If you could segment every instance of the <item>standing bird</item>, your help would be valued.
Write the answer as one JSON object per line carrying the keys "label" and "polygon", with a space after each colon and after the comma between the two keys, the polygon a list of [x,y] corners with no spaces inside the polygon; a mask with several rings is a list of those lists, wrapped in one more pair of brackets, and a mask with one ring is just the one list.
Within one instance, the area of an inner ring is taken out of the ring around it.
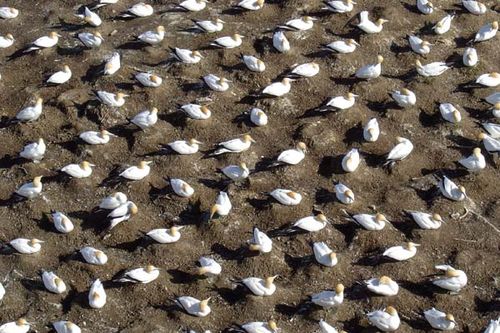
{"label": "standing bird", "polygon": [[59,71],[53,74],[47,79],[46,83],[49,84],[62,84],[66,82],[71,78],[72,74],[72,73],[68,65],[64,65],[62,71]]}
{"label": "standing bird", "polygon": [[56,32],[50,32],[48,36],[44,36],[37,39],[29,46],[22,52],[26,53],[31,52],[38,50],[47,48],[51,48],[58,44],[59,38],[59,37],[63,37]]}
{"label": "standing bird", "polygon": [[238,138],[227,141],[222,142],[218,144],[216,149],[212,155],[218,155],[226,153],[239,153],[247,150],[250,148],[251,144],[256,142],[248,133]]}
{"label": "standing bird", "polygon": [[454,292],[458,292],[466,286],[468,280],[465,271],[455,269],[451,266],[447,265],[438,265],[434,268],[445,272],[445,275],[442,277],[432,281],[433,284],[441,288]]}
{"label": "standing bird", "polygon": [[451,23],[455,16],[453,15],[448,14],[434,25],[434,27],[432,28],[437,35],[441,35],[449,31],[451,27]]}
{"label": "standing bird", "polygon": [[378,310],[371,312],[367,314],[368,319],[372,325],[377,327],[379,329],[384,332],[391,332],[396,331],[399,327],[400,323],[400,319],[397,312],[395,308],[389,305],[386,309],[382,310]]}
{"label": "standing bird", "polygon": [[35,105],[26,107],[19,111],[16,115],[16,119],[17,121],[26,122],[30,122],[38,119],[40,116],[42,112],[43,108],[43,99],[41,98],[37,98],[36,101]]}
{"label": "standing bird", "polygon": [[157,112],[158,114],[158,109],[154,107],[150,110],[146,110],[139,113],[133,117],[130,121],[130,122],[134,124],[143,130],[144,130],[156,124],[158,119]]}
{"label": "standing bird", "polygon": [[383,28],[383,24],[389,21],[380,17],[375,23],[369,20],[368,15],[369,17],[369,12],[367,11],[363,11],[359,13],[359,23],[357,26],[363,31],[369,34],[381,32]]}
{"label": "standing bird", "polygon": [[30,160],[31,160],[35,163],[39,163],[43,158],[46,150],[46,145],[43,139],[39,138],[37,142],[29,143],[31,144],[26,145],[20,153],[20,157]]}
{"label": "standing bird", "polygon": [[165,30],[164,26],[160,25],[159,24],[154,31],[147,31],[143,33],[142,33],[136,38],[141,41],[147,44],[152,45],[156,45],[162,42],[164,38],[165,34]]}
{"label": "standing bird", "polygon": [[362,79],[371,79],[379,77],[381,73],[381,69],[382,69],[381,65],[384,60],[383,56],[379,55],[377,57],[377,62],[376,64],[372,64],[366,65],[358,69],[355,74],[356,77]]}

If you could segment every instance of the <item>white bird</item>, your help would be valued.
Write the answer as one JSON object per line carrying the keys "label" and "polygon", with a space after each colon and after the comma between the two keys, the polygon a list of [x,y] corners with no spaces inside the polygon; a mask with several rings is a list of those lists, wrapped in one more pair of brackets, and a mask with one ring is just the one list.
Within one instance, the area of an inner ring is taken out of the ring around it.
{"label": "white bird", "polygon": [[253,251],[258,251],[261,253],[267,253],[271,252],[273,243],[271,239],[265,233],[261,231],[256,227],[254,227],[253,230],[253,234],[252,238],[249,242],[249,249]]}
{"label": "white bird", "polygon": [[261,60],[253,56],[249,55],[242,55],[242,58],[243,62],[248,69],[254,72],[264,72],[266,68],[265,63]]}
{"label": "white bird", "polygon": [[263,126],[267,125],[268,121],[268,117],[264,112],[263,110],[253,107],[250,111],[250,121],[257,126]]}
{"label": "white bird", "polygon": [[152,126],[155,125],[158,119],[157,112],[158,114],[158,110],[155,106],[150,110],[146,110],[139,113],[133,117],[130,121],[132,123],[136,125],[143,130]]}
{"label": "white bird", "polygon": [[154,10],[152,6],[143,2],[141,2],[134,5],[127,9],[127,12],[122,15],[122,17],[130,18],[131,17],[144,17],[151,16],[154,12]]}
{"label": "white bird", "polygon": [[135,75],[135,78],[142,86],[147,87],[157,88],[158,87],[162,84],[162,78],[157,75],[150,73],[144,72],[140,72]]}
{"label": "white bird", "polygon": [[104,265],[107,263],[108,259],[107,255],[102,251],[89,246],[80,249],[79,251],[82,256],[87,263],[95,265]]}
{"label": "white bird", "polygon": [[250,171],[247,166],[246,163],[242,162],[238,165],[229,165],[221,169],[221,172],[227,177],[236,182],[241,181],[249,177]]}
{"label": "white bird", "polygon": [[402,90],[396,90],[392,91],[391,96],[396,102],[400,107],[406,108],[412,106],[416,104],[416,95],[411,91],[405,88],[400,89]]}
{"label": "white bird", "polygon": [[371,118],[367,123],[363,129],[363,138],[368,142],[375,142],[377,141],[380,134],[380,130],[378,122],[376,118]]}
{"label": "white bird", "polygon": [[101,130],[99,131],[88,131],[82,132],[79,136],[80,140],[81,139],[88,144],[95,145],[105,144],[109,142],[111,137],[115,137],[117,136],[111,133],[106,130]]}
{"label": "white bird", "polygon": [[425,55],[430,53],[430,46],[433,45],[426,41],[424,41],[418,37],[413,35],[409,35],[408,38],[411,49],[416,53],[421,55]]}
{"label": "white bird", "polygon": [[245,36],[242,36],[236,33],[235,35],[229,36],[221,37],[214,40],[210,45],[219,47],[224,48],[230,49],[238,47],[242,44],[242,38]]}
{"label": "white bird", "polygon": [[409,259],[415,256],[417,251],[417,247],[421,245],[412,242],[408,242],[404,244],[406,245],[398,246],[394,246],[387,249],[383,252],[383,256],[393,259],[397,261],[404,261]]}
{"label": "white bird", "polygon": [[194,191],[193,187],[188,184],[188,183],[181,179],[171,178],[170,180],[170,184],[173,190],[178,196],[182,197],[187,198],[191,197],[194,193]]}
{"label": "white bird", "polygon": [[276,333],[280,331],[280,330],[277,326],[276,322],[272,320],[268,321],[270,322],[252,322],[241,325],[241,328],[247,333]]}
{"label": "white bird", "polygon": [[444,221],[440,215],[436,213],[432,214],[416,211],[409,211],[407,212],[417,225],[421,228],[427,230],[432,230],[439,229]]}
{"label": "white bird", "polygon": [[199,148],[199,144],[201,144],[201,142],[195,139],[190,139],[188,140],[180,140],[174,141],[168,144],[167,146],[174,151],[179,154],[184,155],[194,154],[198,152]]}
{"label": "white bird", "polygon": [[379,329],[384,332],[391,332],[396,331],[399,327],[400,323],[400,319],[397,312],[395,308],[389,305],[386,309],[382,310],[378,310],[371,312],[367,314],[368,319],[372,325],[376,326]]}
{"label": "white bird", "polygon": [[388,153],[387,158],[386,157],[388,163],[391,163],[396,161],[400,161],[408,157],[413,150],[414,147],[411,141],[405,138],[399,137],[397,137],[396,140],[398,144],[392,148],[392,150]]}
{"label": "white bird", "polygon": [[341,330],[340,332],[332,326],[322,319],[319,322],[320,330],[322,331],[319,333],[346,333],[345,331]]}
{"label": "white bird", "polygon": [[328,219],[325,215],[320,213],[320,214],[309,216],[302,218],[301,218],[295,222],[294,223],[291,228],[297,228],[305,231],[312,232],[316,232],[321,230],[326,227],[328,223]]}
{"label": "white bird", "polygon": [[42,188],[42,184],[41,182],[42,176],[36,176],[38,177],[34,177],[33,181],[28,183],[23,184],[22,186],[15,191],[16,194],[20,196],[24,197],[28,199],[32,199],[36,197],[41,194]]}
{"label": "white bird", "polygon": [[242,0],[236,5],[239,7],[248,10],[255,11],[263,8],[265,1],[263,0]]}
{"label": "white bird", "polygon": [[172,48],[172,53],[175,59],[183,63],[188,64],[195,64],[199,62],[200,62],[203,57],[199,51],[193,51],[188,49],[174,48],[173,50]]}
{"label": "white bird", "polygon": [[283,25],[278,26],[279,28],[297,31],[304,31],[312,29],[313,27],[314,22],[316,19],[309,16],[305,16],[300,18],[294,19],[288,21]]}
{"label": "white bird", "polygon": [[164,26],[160,25],[158,26],[157,26],[155,30],[151,31],[147,31],[143,33],[142,33],[136,38],[141,41],[148,44],[152,45],[156,45],[162,42],[164,38],[165,34],[165,30]]}
{"label": "white bird", "polygon": [[311,63],[305,63],[294,67],[290,73],[290,75],[296,76],[305,77],[307,78],[312,77],[318,74],[320,69],[318,64],[314,62],[309,62]]}
{"label": "white bird", "polygon": [[379,278],[372,278],[365,281],[368,290],[372,291],[373,293],[378,294],[384,296],[394,296],[398,294],[399,288],[398,284],[388,276],[383,276]]}
{"label": "white bird", "polygon": [[70,219],[64,214],[60,212],[57,211],[52,213],[52,219],[56,230],[62,233],[68,233],[74,230],[74,225]]}
{"label": "white bird", "polygon": [[61,167],[61,171],[74,178],[84,178],[89,177],[92,173],[92,167],[96,165],[90,163],[86,161],[84,161],[79,164],[71,164],[67,165],[62,168]]}
{"label": "white bird", "polygon": [[125,103],[125,98],[123,97],[128,97],[129,95],[119,92],[115,94],[104,91],[97,91],[97,96],[101,103],[107,106],[112,107],[120,107],[124,105]]}
{"label": "white bird", "polygon": [[330,1],[323,1],[326,6],[326,7],[322,9],[327,9],[330,11],[337,13],[346,13],[351,12],[354,6],[353,5],[357,3],[352,0],[344,0],[346,1],[338,0],[332,0]]}
{"label": "white bird", "polygon": [[254,295],[259,296],[269,296],[273,295],[276,290],[276,286],[274,283],[274,281],[277,276],[272,276],[264,279],[253,277],[245,278],[240,282],[247,287]]}
{"label": "white bird", "polygon": [[227,79],[223,77],[219,77],[213,74],[209,74],[204,76],[203,75],[203,80],[208,87],[212,90],[219,92],[223,92],[228,90],[229,89],[229,85],[228,83],[233,81],[227,80]]}
{"label": "white bird", "polygon": [[137,283],[146,284],[151,282],[157,279],[160,273],[160,269],[152,265],[147,265],[146,267],[142,267],[130,270],[125,272],[120,278],[116,279],[117,282],[126,283]]}
{"label": "white bird", "polygon": [[19,155],[23,158],[30,160],[31,160],[36,163],[43,159],[46,149],[46,145],[43,139],[39,138],[37,142],[34,142],[27,145],[23,147],[23,149],[20,153]]}
{"label": "white bird", "polygon": [[342,304],[344,299],[344,287],[342,284],[338,284],[335,286],[335,290],[326,290],[311,296],[311,302],[315,304],[324,308],[330,308],[338,306]]}
{"label": "white bird", "polygon": [[341,163],[343,171],[350,173],[355,171],[358,167],[360,163],[360,157],[358,149],[354,148],[353,147],[343,158]]}
{"label": "white bird", "polygon": [[13,249],[22,254],[33,254],[39,252],[41,249],[41,244],[45,242],[35,238],[32,239],[18,238],[9,242],[9,244]]}
{"label": "white bird", "polygon": [[168,229],[162,228],[158,229],[154,229],[148,232],[146,235],[151,238],[157,242],[161,244],[168,244],[178,242],[182,234],[178,231],[184,227],[180,226],[172,226],[172,227]]}
{"label": "white bird", "polygon": [[362,214],[352,215],[351,218],[352,221],[361,226],[367,230],[373,231],[377,231],[382,230],[385,226],[385,224],[389,222],[383,214],[378,213],[376,214]]}
{"label": "white bird", "polygon": [[500,124],[490,123],[484,122],[486,123],[482,123],[483,128],[487,131],[490,136],[495,139],[499,139],[500,137]]}
{"label": "white bird", "polygon": [[299,193],[290,190],[284,189],[280,189],[278,188],[269,193],[271,194],[270,195],[280,203],[284,205],[286,205],[291,206],[300,204],[300,203],[302,199],[302,195]]}
{"label": "white bird", "polygon": [[453,19],[456,16],[448,14],[434,25],[434,27],[432,28],[436,34],[441,35],[449,31],[451,27],[451,23]]}
{"label": "white bird", "polygon": [[473,67],[474,66],[478,63],[479,60],[476,49],[472,47],[467,47],[464,51],[464,53],[462,59],[463,62],[465,66],[469,67]]}
{"label": "white bird", "polygon": [[473,149],[473,154],[465,158],[460,159],[458,162],[463,166],[469,170],[472,171],[479,171],[485,168],[486,167],[486,163],[484,155],[481,153],[481,149],[477,147]]}
{"label": "white bird", "polygon": [[446,331],[455,329],[456,322],[453,315],[445,313],[435,309],[436,308],[431,308],[431,309],[424,311],[424,317],[434,329],[442,330]]}
{"label": "white bird", "polygon": [[102,308],[106,304],[107,298],[104,288],[100,280],[96,279],[92,284],[88,294],[89,306],[93,308],[98,309]]}
{"label": "white bird", "polygon": [[180,110],[181,110],[187,114],[190,118],[197,120],[205,120],[210,118],[211,116],[211,110],[206,106],[204,106],[196,104],[187,104],[180,106]]}
{"label": "white bird", "polygon": [[232,208],[232,204],[227,193],[228,192],[220,191],[216,199],[216,203],[211,207],[210,212],[210,219],[212,219],[216,214],[219,216],[227,216],[230,212]]}
{"label": "white bird", "polygon": [[81,328],[77,325],[70,321],[63,321],[65,320],[61,321],[53,322],[52,324],[56,332],[57,333],[81,333]]}
{"label": "white bird", "polygon": [[[28,333],[30,330],[30,324],[23,318],[21,318],[14,322],[9,322],[4,324],[0,326],[0,332],[3,333]],[[5,8],[7,7],[3,7],[1,8]]]}
{"label": "white bird", "polygon": [[186,0],[181,2],[178,6],[182,8],[187,11],[196,12],[200,11],[206,8],[207,0]]}
{"label": "white bird", "polygon": [[103,74],[106,75],[112,75],[118,71],[121,67],[121,61],[120,54],[117,52],[113,52],[105,61]]}
{"label": "white bird", "polygon": [[353,39],[349,39],[347,40],[341,40],[332,42],[324,46],[324,49],[335,52],[343,54],[346,54],[351,53],[355,51],[357,46],[361,46]]}
{"label": "white bird", "polygon": [[307,152],[307,148],[305,143],[301,142],[298,142],[295,148],[286,150],[280,153],[278,157],[277,158],[277,163],[284,164],[292,165],[296,165],[300,163],[305,157],[305,153]]}
{"label": "white bird", "polygon": [[88,7],[84,7],[84,9],[83,14],[77,14],[76,16],[82,19],[88,24],[91,26],[96,27],[100,26],[102,24],[102,20],[101,19],[97,13],[91,11]]}
{"label": "white bird", "polygon": [[357,78],[366,79],[371,79],[379,77],[381,73],[382,67],[381,65],[384,60],[383,56],[379,55],[377,57],[377,63],[375,64],[369,64],[364,66],[360,68],[356,71],[355,75]]}
{"label": "white bird", "polygon": [[72,74],[71,70],[70,70],[69,66],[65,65],[64,64],[62,72],[61,70],[53,74],[47,79],[46,83],[49,84],[62,84],[66,82],[71,78]]}
{"label": "white bird", "polygon": [[212,311],[208,304],[210,298],[201,301],[193,297],[187,296],[181,296],[176,299],[176,304],[186,311],[189,314],[198,317],[205,317]]}
{"label": "white bird", "polygon": [[419,74],[423,76],[428,77],[438,76],[442,74],[446,71],[452,67],[448,66],[445,62],[433,62],[426,65],[422,65],[420,61],[417,59],[415,63],[416,65],[416,69]]}
{"label": "white bird", "polygon": [[209,276],[218,275],[221,273],[222,269],[221,265],[214,260],[214,259],[207,257],[200,257],[199,262],[200,266],[197,273],[200,275],[207,275]]}
{"label": "white bird", "polygon": [[26,122],[37,120],[40,116],[42,112],[43,106],[43,99],[41,98],[37,98],[36,101],[35,105],[26,107],[18,112],[16,115],[16,119],[19,121]]}
{"label": "white bird", "polygon": [[499,333],[500,331],[500,318],[496,320],[490,320],[490,322],[486,329],[485,329],[484,333]]}
{"label": "white bird", "polygon": [[432,13],[434,9],[434,7],[432,3],[430,1],[426,0],[416,0],[417,9],[422,13],[426,15],[428,15]]}
{"label": "white bird", "polygon": [[456,109],[456,107],[450,103],[440,103],[439,108],[440,112],[443,119],[451,123],[456,123],[460,122],[462,118],[460,113],[458,109]]}
{"label": "white bird", "polygon": [[494,21],[494,22],[486,24],[487,25],[482,26],[476,34],[474,40],[474,42],[482,42],[491,39],[495,37],[498,31],[499,25],[498,26],[498,21]]}
{"label": "white bird", "polygon": [[462,186],[458,186],[452,181],[445,176],[443,176],[443,178],[438,184],[438,186],[442,194],[447,198],[454,201],[462,201],[467,197],[466,194],[465,188]]}
{"label": "white bird", "polygon": [[482,140],[483,144],[485,148],[489,153],[493,153],[500,152],[500,139],[497,139],[493,138],[485,133],[480,133],[479,135],[479,139]]}
{"label": "white bird", "polygon": [[91,48],[96,48],[100,46],[104,40],[100,32],[96,32],[92,33],[88,32],[82,32],[77,35],[77,37],[86,47]]}
{"label": "white bird", "polygon": [[370,34],[373,33],[378,33],[382,31],[384,22],[385,23],[389,21],[380,17],[375,23],[369,20],[368,15],[369,17],[369,12],[367,11],[362,11],[359,15],[360,20],[359,21],[358,28],[359,28],[365,32]]}
{"label": "white bird", "polygon": [[42,280],[44,285],[47,290],[53,293],[60,294],[64,293],[66,290],[66,285],[62,279],[58,277],[55,273],[51,272],[43,271],[42,276]]}
{"label": "white bird", "polygon": [[494,106],[500,103],[500,92],[495,92],[485,98],[486,101],[490,104],[494,105]]}
{"label": "white bird", "polygon": [[[496,118],[500,118],[500,102],[498,102],[491,108],[492,112],[492,115]],[[490,97],[489,95],[487,98]]]}
{"label": "white bird", "polygon": [[322,265],[323,265],[327,267],[332,267],[336,265],[338,261],[337,256],[337,254],[329,248],[327,244],[323,242],[315,242],[313,245],[313,250],[316,261]]}
{"label": "white bird", "polygon": [[466,9],[471,13],[475,15],[482,15],[486,13],[487,9],[487,7],[482,3],[478,1],[470,0],[462,0],[462,4],[464,7]]}
{"label": "white bird", "polygon": [[272,40],[274,48],[281,53],[285,53],[289,51],[291,47],[289,42],[284,32],[280,30],[279,30],[275,32],[274,31]]}
{"label": "white bird", "polygon": [[223,24],[226,22],[218,18],[214,21],[208,21],[210,20],[201,21],[193,21],[193,22],[197,28],[205,32],[210,33],[219,32],[223,30]]}
{"label": "white bird", "polygon": [[24,53],[30,52],[46,48],[50,48],[56,46],[59,40],[59,37],[63,37],[62,36],[55,32],[50,32],[48,36],[44,36],[37,39],[28,47],[25,49]]}
{"label": "white bird", "polygon": [[288,78],[284,78],[280,81],[272,83],[264,88],[262,92],[262,94],[276,97],[280,97],[285,95],[290,92],[291,86],[291,82],[295,80]]}
{"label": "white bird", "polygon": [[4,287],[0,281],[0,301],[2,300],[5,295],[6,291]]}
{"label": "white bird", "polygon": [[238,138],[227,141],[222,142],[217,145],[217,148],[213,154],[214,155],[219,155],[225,153],[239,153],[245,151],[250,148],[251,144],[256,142],[250,135],[246,134]]}
{"label": "white bird", "polygon": [[465,272],[461,270],[454,269],[454,268],[448,265],[437,265],[434,269],[445,271],[445,275],[431,282],[435,285],[441,288],[454,292],[458,292],[466,286],[467,282],[467,276]]}
{"label": "white bird", "polygon": [[355,199],[355,197],[353,191],[345,185],[339,182],[334,187],[336,198],[341,202],[348,205],[353,203]]}
{"label": "white bird", "polygon": [[0,7],[0,18],[5,19],[10,19],[15,18],[18,16],[19,12],[19,10],[15,8],[11,7]]}
{"label": "white bird", "polygon": [[124,193],[120,192],[116,192],[111,195],[107,197],[106,197],[100,202],[99,207],[101,209],[112,210],[126,203],[128,200],[127,196]]}
{"label": "white bird", "polygon": [[12,34],[8,33],[4,36],[0,36],[0,48],[7,48],[11,46],[14,42],[15,40]]}
{"label": "white bird", "polygon": [[136,166],[132,166],[126,169],[122,172],[119,175],[119,176],[129,180],[135,180],[133,181],[141,180],[148,176],[150,172],[150,168],[149,164],[153,163],[151,162],[153,161],[142,161]]}
{"label": "white bird", "polygon": [[475,82],[481,85],[488,87],[495,87],[499,85],[500,85],[500,74],[496,72],[491,72],[493,73],[488,73],[480,75],[476,80]]}

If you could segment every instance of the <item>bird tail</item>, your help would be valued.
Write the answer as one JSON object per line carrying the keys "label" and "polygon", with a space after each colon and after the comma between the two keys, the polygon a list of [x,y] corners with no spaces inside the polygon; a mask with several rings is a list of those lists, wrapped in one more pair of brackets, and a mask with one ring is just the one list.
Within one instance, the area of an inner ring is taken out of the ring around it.
{"label": "bird tail", "polygon": [[361,23],[368,21],[368,15],[369,15],[368,11],[363,11],[361,12],[360,12],[359,16],[360,20],[360,24]]}

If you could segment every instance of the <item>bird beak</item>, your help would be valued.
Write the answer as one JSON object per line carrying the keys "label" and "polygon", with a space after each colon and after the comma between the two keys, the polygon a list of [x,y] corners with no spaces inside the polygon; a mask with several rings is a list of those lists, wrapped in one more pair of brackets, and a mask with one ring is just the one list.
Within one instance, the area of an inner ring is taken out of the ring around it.
{"label": "bird beak", "polygon": [[59,34],[55,34],[57,35],[56,36],[61,37],[63,36]]}
{"label": "bird beak", "polygon": [[193,141],[197,144],[202,144],[204,143],[197,140],[195,140]]}
{"label": "bird beak", "polygon": [[354,41],[352,42],[357,46],[361,46],[358,42]]}
{"label": "bird beak", "polygon": [[89,162],[89,166],[94,167],[97,165],[91,164]]}
{"label": "bird beak", "polygon": [[351,95],[354,97],[359,97],[359,95],[353,94]]}
{"label": "bird beak", "polygon": [[146,161],[147,166],[148,165],[154,162],[152,161]]}

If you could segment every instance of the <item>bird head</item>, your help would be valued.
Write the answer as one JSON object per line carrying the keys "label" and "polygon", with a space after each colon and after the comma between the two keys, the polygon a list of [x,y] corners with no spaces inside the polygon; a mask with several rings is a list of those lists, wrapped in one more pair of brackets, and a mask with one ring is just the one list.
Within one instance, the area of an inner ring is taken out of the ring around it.
{"label": "bird head", "polygon": [[385,23],[389,22],[388,20],[381,18],[380,18],[376,21],[376,25],[380,27],[381,26]]}
{"label": "bird head", "polygon": [[138,207],[133,203],[132,202],[129,206],[129,210],[131,215],[136,215],[138,212]]}
{"label": "bird head", "polygon": [[158,109],[155,107],[154,107],[150,110],[150,114],[155,115],[158,113]]}
{"label": "bird head", "polygon": [[476,158],[480,158],[478,157],[482,156],[481,149],[478,147],[477,147],[473,149],[473,154]]}
{"label": "bird head", "polygon": [[384,61],[384,57],[382,55],[378,55],[377,58],[377,63],[380,64]]}
{"label": "bird head", "polygon": [[208,107],[206,106],[201,106],[200,109],[201,112],[206,115],[210,113],[210,111]]}
{"label": "bird head", "polygon": [[448,276],[449,278],[453,277],[458,277],[460,275],[458,271],[453,268],[449,267],[448,267],[445,274],[447,278]]}
{"label": "bird head", "polygon": [[169,231],[170,235],[175,236],[179,233],[179,230],[183,227],[173,226],[169,229]]}
{"label": "bird head", "polygon": [[266,288],[270,288],[273,284],[274,281],[277,277],[277,275],[273,276],[272,276],[265,278],[265,286]]}
{"label": "bird head", "polygon": [[456,323],[456,322],[453,315],[449,313],[446,314],[446,318],[449,322],[450,321],[454,323]]}
{"label": "bird head", "polygon": [[40,244],[44,242],[38,239],[34,238],[35,239],[31,239],[28,243],[29,245],[33,247],[34,246],[37,244]]}
{"label": "bird head", "polygon": [[59,277],[55,277],[54,279],[54,283],[58,288],[62,288],[64,286],[64,282]]}
{"label": "bird head", "polygon": [[402,88],[400,91],[401,94],[407,96],[409,96],[411,92],[406,88]]}
{"label": "bird head", "polygon": [[160,33],[165,32],[165,29],[163,25],[158,25],[156,29],[157,33]]}
{"label": "bird head", "polygon": [[49,37],[52,39],[58,39],[58,37],[61,37],[58,33],[53,31],[54,32],[50,32],[49,35]]}
{"label": "bird head", "polygon": [[66,323],[64,324],[67,330],[71,332],[73,331],[76,325],[74,323],[70,321],[66,321]]}
{"label": "bird head", "polygon": [[102,40],[104,40],[104,38],[103,38],[101,33],[97,31],[97,32],[94,33],[94,35]]}
{"label": "bird head", "polygon": [[214,215],[218,212],[218,206],[217,204],[213,204],[215,205],[211,206],[210,211],[210,219],[212,219]]}
{"label": "bird head", "polygon": [[153,74],[153,75],[150,76],[150,80],[155,83],[158,84],[162,83],[161,82],[161,78],[158,76]]}
{"label": "bird head", "polygon": [[286,195],[295,200],[299,197],[298,196],[296,192],[290,191],[285,193],[287,194]]}
{"label": "bird head", "polygon": [[116,99],[119,100],[124,99],[122,98],[127,97],[130,96],[126,94],[121,92],[118,92],[116,95]]}
{"label": "bird head", "polygon": [[36,106],[41,106],[43,103],[43,99],[39,97],[39,98],[36,99]]}
{"label": "bird head", "polygon": [[377,213],[375,217],[375,220],[378,222],[387,222],[387,221],[386,217],[382,214],[381,213]]}
{"label": "bird head", "polygon": [[388,306],[385,310],[385,312],[391,315],[392,316],[398,315],[397,314],[397,313],[396,309],[392,306]]}
{"label": "bird head", "polygon": [[147,166],[153,162],[151,161],[141,161],[138,166],[139,169],[143,169],[147,167],[145,166]]}
{"label": "bird head", "polygon": [[296,147],[299,150],[305,153],[306,151],[307,153],[307,147],[305,143],[303,142],[299,142]]}
{"label": "bird head", "polygon": [[354,45],[359,46],[361,45],[353,39],[348,39],[346,42],[346,44],[350,45]]}
{"label": "bird head", "polygon": [[392,282],[393,281],[390,277],[386,276],[381,276],[383,277],[379,278],[379,282],[382,284],[386,284],[386,285]]}
{"label": "bird head", "polygon": [[6,36],[6,38],[13,41],[14,39],[13,35],[11,33],[7,33]]}
{"label": "bird head", "polygon": [[210,301],[211,297],[208,298],[204,300],[200,301],[199,307],[201,312],[205,312],[206,311],[208,306],[208,302]]}
{"label": "bird head", "polygon": [[152,265],[147,265],[145,269],[146,272],[149,273],[154,272],[152,271],[157,270],[159,269]]}
{"label": "bird head", "polygon": [[259,7],[262,7],[264,4],[265,0],[257,0],[256,2]]}
{"label": "bird head", "polygon": [[102,261],[105,259],[105,255],[104,252],[103,252],[99,250],[95,250],[94,252],[94,256],[100,260],[101,261]]}
{"label": "bird head", "polygon": [[344,285],[339,283],[339,285],[338,283],[335,287],[335,291],[337,295],[341,294],[343,293],[345,288]]}
{"label": "bird head", "polygon": [[[223,24],[226,22],[224,21],[219,18],[218,17],[215,21],[216,23]],[[260,1],[265,2],[262,0],[257,0]]]}
{"label": "bird head", "polygon": [[351,101],[354,100],[355,100],[356,97],[358,97],[360,96],[353,93],[349,92],[348,94],[347,92],[347,99]]}
{"label": "bird head", "polygon": [[192,51],[191,54],[192,57],[196,57],[203,58],[203,57],[199,51],[195,50],[196,51]]}
{"label": "bird head", "polygon": [[232,36],[233,40],[237,41],[241,41],[242,38],[244,38],[244,36],[240,35],[237,33],[236,33]]}
{"label": "bird head", "polygon": [[40,187],[42,185],[41,180],[43,176],[36,176],[38,177],[34,177],[33,181],[33,185],[37,187]]}
{"label": "bird head", "polygon": [[329,255],[330,259],[333,261],[337,258],[337,254],[335,252],[331,252]]}
{"label": "bird head", "polygon": [[344,195],[352,200],[354,200],[354,192],[353,194],[352,190],[348,189],[344,191]]}
{"label": "bird head", "polygon": [[420,61],[420,60],[417,59],[415,62],[416,67],[420,68],[423,67]]}
{"label": "bird head", "polygon": [[249,134],[245,134],[244,136],[243,134],[242,141],[246,143],[250,142],[254,143],[256,142]]}
{"label": "bird head", "polygon": [[496,79],[500,78],[500,74],[497,72],[493,72],[489,74],[489,76]]}
{"label": "bird head", "polygon": [[494,109],[499,110],[500,110],[500,102],[498,102],[494,105]]}
{"label": "bird head", "polygon": [[453,112],[452,110],[452,115],[455,122],[459,122],[461,119],[461,115],[459,111],[458,110],[454,110]]}
{"label": "bird head", "polygon": [[24,318],[21,318],[17,320],[16,323],[17,326],[21,326],[30,325]]}
{"label": "bird head", "polygon": [[491,25],[493,29],[498,29],[499,27],[498,21],[493,21]]}
{"label": "bird head", "polygon": [[318,221],[323,222],[327,222],[328,220],[326,216],[324,214],[320,213],[315,216],[315,217]]}
{"label": "bird head", "polygon": [[88,161],[84,161],[80,163],[81,170],[82,169],[86,170],[90,169],[90,168],[95,166],[95,165],[88,162]]}
{"label": "bird head", "polygon": [[190,146],[202,144],[203,143],[193,138],[190,138],[188,142]]}
{"label": "bird head", "polygon": [[421,245],[416,243],[410,242],[409,242],[405,245],[407,245],[407,249],[409,250],[413,250],[416,247]]}
{"label": "bird head", "polygon": [[432,219],[436,221],[443,222],[442,218],[439,214],[435,213],[432,215]]}

